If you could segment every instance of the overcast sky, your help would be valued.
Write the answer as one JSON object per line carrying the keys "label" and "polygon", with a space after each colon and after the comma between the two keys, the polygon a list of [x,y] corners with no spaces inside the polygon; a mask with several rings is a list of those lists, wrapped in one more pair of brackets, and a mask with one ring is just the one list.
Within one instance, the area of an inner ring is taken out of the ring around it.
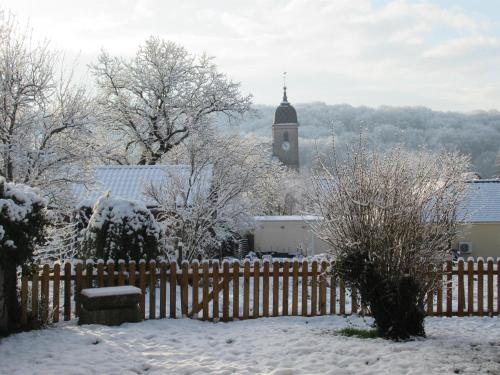
{"label": "overcast sky", "polygon": [[95,58],[102,47],[115,54],[133,55],[139,44],[152,34],[180,43],[196,54],[205,52],[215,57],[220,70],[242,83],[243,91],[254,94],[254,103],[278,104],[281,98],[282,72],[288,71],[289,100],[294,103],[320,101],[330,104],[343,103],[372,106],[387,105],[422,105],[441,110],[469,111],[479,109],[500,109],[500,0],[436,0],[432,1],[392,0],[259,0],[253,1],[217,0],[82,0],[2,0],[0,7],[15,14],[21,23],[29,22],[37,37],[47,37],[55,48],[67,51],[68,57],[80,53],[79,63],[84,66]]}

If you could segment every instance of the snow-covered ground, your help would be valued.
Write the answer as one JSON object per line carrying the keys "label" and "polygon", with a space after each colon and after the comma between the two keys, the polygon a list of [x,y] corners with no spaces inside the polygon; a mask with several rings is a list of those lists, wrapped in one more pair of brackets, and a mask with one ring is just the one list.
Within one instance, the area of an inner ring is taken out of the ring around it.
{"label": "snow-covered ground", "polygon": [[282,374],[473,374],[481,373],[500,374],[500,320],[496,318],[426,318],[428,338],[399,343],[378,339],[362,339],[339,336],[336,331],[347,326],[368,327],[369,322],[357,317],[326,316],[313,318],[291,317],[266,318],[228,323],[211,323],[188,319],[163,319],[112,327],[94,325],[78,326],[75,321],[60,323],[48,329],[17,334],[0,341],[0,374],[7,374],[206,374],[255,374],[259,373]]}

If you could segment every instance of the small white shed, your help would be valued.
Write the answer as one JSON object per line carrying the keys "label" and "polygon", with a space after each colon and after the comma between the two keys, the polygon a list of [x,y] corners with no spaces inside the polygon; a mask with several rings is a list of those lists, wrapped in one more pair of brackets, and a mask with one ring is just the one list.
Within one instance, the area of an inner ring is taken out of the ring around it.
{"label": "small white shed", "polygon": [[316,236],[311,229],[311,224],[319,219],[318,216],[259,216],[255,217],[254,242],[254,251],[264,253],[280,253],[293,255],[297,254],[301,254],[305,256],[318,254],[326,252],[328,248],[327,244]]}

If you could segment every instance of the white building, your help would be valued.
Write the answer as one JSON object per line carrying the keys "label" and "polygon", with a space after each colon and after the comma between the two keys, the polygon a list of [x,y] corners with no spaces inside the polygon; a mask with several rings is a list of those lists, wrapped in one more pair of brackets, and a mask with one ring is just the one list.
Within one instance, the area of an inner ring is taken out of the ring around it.
{"label": "white building", "polygon": [[254,251],[261,253],[276,253],[294,255],[300,254],[305,256],[325,253],[328,247],[326,243],[318,238],[311,229],[310,225],[320,218],[316,216],[255,216],[254,243]]}

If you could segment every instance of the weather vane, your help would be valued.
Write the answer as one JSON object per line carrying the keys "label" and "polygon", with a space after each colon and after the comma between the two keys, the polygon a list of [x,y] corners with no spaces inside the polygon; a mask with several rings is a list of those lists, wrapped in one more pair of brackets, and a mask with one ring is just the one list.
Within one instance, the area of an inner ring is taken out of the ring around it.
{"label": "weather vane", "polygon": [[283,72],[283,87],[286,87],[286,76],[287,72]]}

